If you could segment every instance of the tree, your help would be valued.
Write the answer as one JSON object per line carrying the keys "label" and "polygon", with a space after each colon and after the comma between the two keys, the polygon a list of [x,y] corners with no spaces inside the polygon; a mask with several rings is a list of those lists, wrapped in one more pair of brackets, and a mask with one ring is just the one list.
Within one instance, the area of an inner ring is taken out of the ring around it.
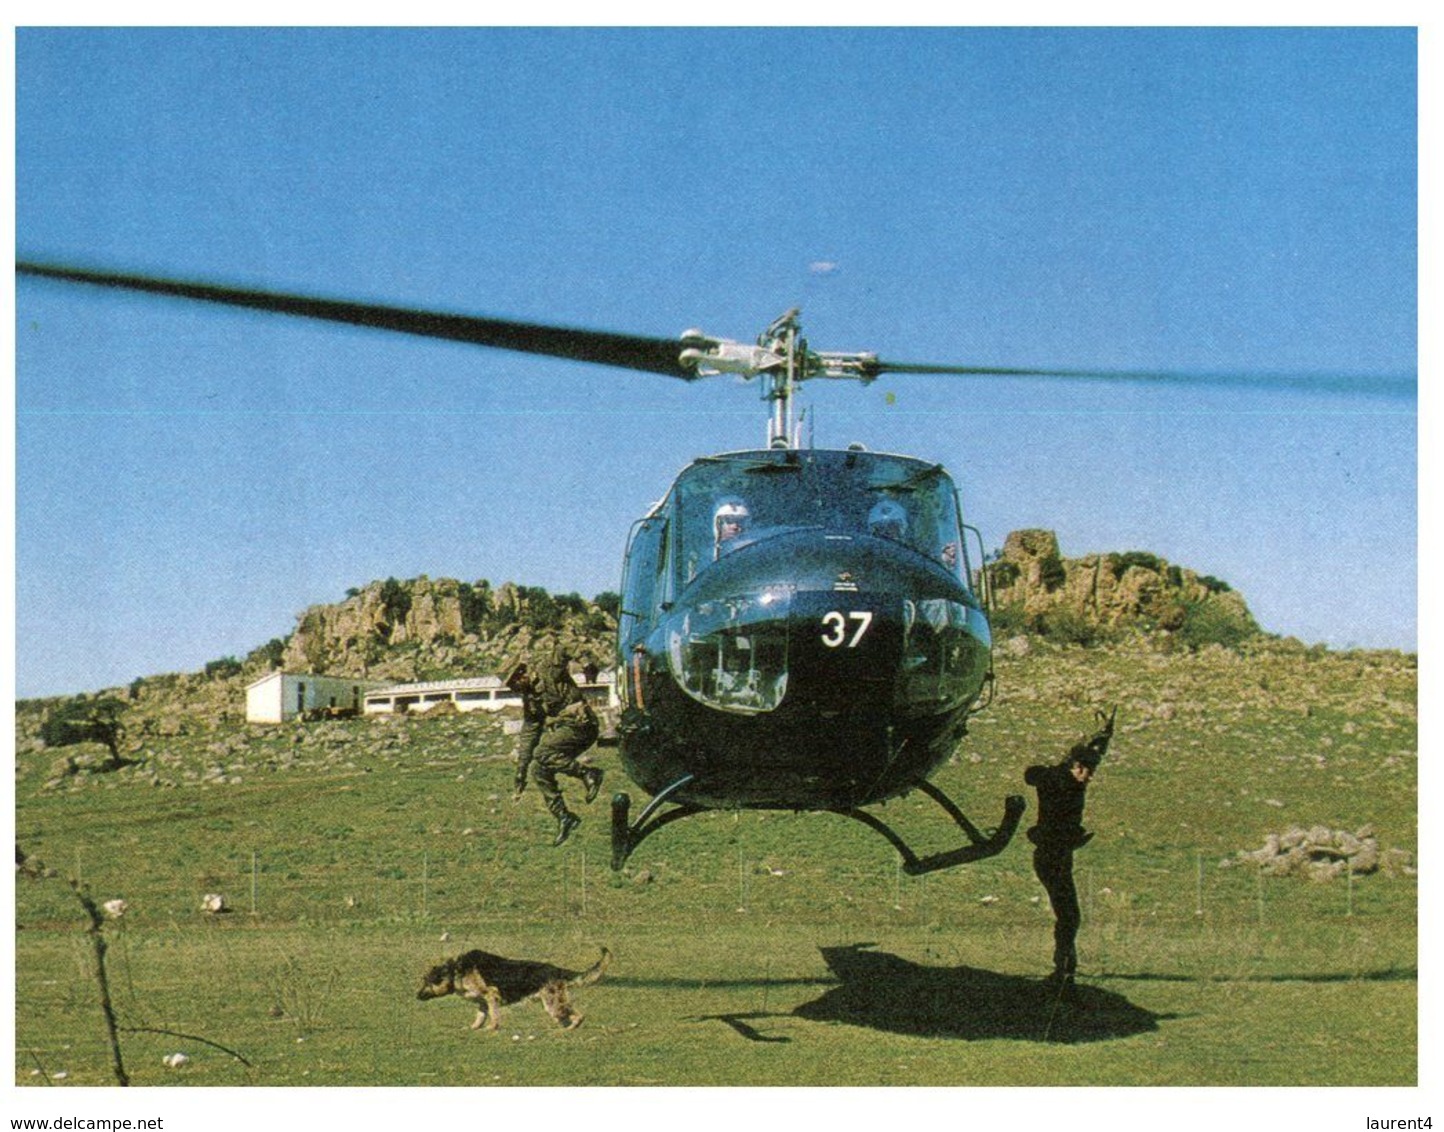
{"label": "tree", "polygon": [[96,700],[79,698],[68,701],[51,712],[42,725],[39,737],[49,747],[60,747],[86,742],[97,742],[106,746],[110,757],[102,769],[113,770],[129,764],[128,760],[122,759],[119,752],[119,744],[125,731],[121,717],[128,707],[123,701],[109,697]]}
{"label": "tree", "polygon": [[268,669],[273,669],[281,667],[287,641],[279,638],[273,638],[265,644],[251,651],[246,658],[248,664],[258,664]]}
{"label": "tree", "polygon": [[412,601],[412,593],[408,584],[403,584],[394,577],[388,577],[381,585],[380,597],[387,623],[393,627],[403,622],[411,609]]}
{"label": "tree", "polygon": [[228,656],[205,663],[204,674],[209,679],[225,679],[239,674],[242,670],[242,663],[233,656]]}

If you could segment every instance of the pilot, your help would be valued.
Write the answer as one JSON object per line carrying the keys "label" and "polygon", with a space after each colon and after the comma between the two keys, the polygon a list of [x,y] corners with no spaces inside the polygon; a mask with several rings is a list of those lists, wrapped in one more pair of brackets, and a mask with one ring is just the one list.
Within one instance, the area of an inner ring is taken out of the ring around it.
{"label": "pilot", "polygon": [[1087,788],[1111,740],[1116,707],[1110,716],[1097,712],[1101,727],[1093,736],[1074,745],[1059,764],[1030,766],[1025,772],[1025,782],[1036,789],[1038,797],[1038,819],[1027,835],[1034,846],[1033,869],[1047,892],[1055,917],[1053,971],[1049,979],[1065,991],[1071,990],[1077,966],[1076,939],[1082,918],[1073,873],[1073,853],[1093,837],[1081,825]]}
{"label": "pilot", "polygon": [[[603,769],[581,763],[577,758],[599,738],[599,722],[571,676],[566,653],[553,639],[545,638],[527,659],[508,679],[508,686],[523,693],[523,732],[518,744],[518,760],[513,801],[519,801],[527,783],[529,768],[549,812],[558,822],[554,846],[562,845],[582,820],[568,809],[557,780],[558,773],[583,780],[587,804],[595,800],[604,776]],[[535,719],[539,726],[534,738],[528,738],[527,729]]]}
{"label": "pilot", "polygon": [[877,537],[901,541],[905,538],[907,530],[907,518],[906,511],[900,503],[891,499],[882,499],[874,505],[868,514],[868,532]]}
{"label": "pilot", "polygon": [[724,554],[737,548],[745,534],[750,517],[749,510],[743,501],[734,497],[720,501],[714,512],[714,535],[715,543],[714,558],[719,558]]}

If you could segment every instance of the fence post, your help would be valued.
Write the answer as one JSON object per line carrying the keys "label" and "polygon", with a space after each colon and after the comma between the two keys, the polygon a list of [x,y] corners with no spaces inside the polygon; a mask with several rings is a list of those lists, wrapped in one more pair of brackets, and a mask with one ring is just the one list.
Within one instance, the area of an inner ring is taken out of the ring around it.
{"label": "fence post", "polygon": [[745,866],[744,851],[741,841],[739,839],[738,848],[738,881],[739,887],[738,910],[745,911],[747,904],[747,890]]}

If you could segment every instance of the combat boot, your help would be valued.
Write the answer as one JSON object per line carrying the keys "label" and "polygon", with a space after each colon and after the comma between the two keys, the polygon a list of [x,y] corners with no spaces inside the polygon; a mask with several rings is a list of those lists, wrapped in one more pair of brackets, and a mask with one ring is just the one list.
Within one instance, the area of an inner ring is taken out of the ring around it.
{"label": "combat boot", "polygon": [[567,811],[563,811],[558,817],[558,831],[554,841],[554,847],[560,847],[581,823],[581,818]]}
{"label": "combat boot", "polygon": [[586,803],[592,803],[598,795],[604,776],[604,769],[597,767],[587,767],[582,777],[585,783],[585,794],[584,799]]}

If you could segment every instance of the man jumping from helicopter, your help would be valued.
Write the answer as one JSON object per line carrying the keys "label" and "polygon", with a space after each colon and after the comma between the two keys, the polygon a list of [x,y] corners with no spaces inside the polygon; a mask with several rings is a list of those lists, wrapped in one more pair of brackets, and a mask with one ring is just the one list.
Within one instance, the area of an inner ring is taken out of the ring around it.
{"label": "man jumping from helicopter", "polygon": [[1036,789],[1038,797],[1038,819],[1027,835],[1034,846],[1033,869],[1047,892],[1055,917],[1053,971],[1049,979],[1066,991],[1072,987],[1077,967],[1076,937],[1082,921],[1073,871],[1073,853],[1091,839],[1092,834],[1084,830],[1082,823],[1087,788],[1108,746],[1114,729],[1116,706],[1110,714],[1096,713],[1101,727],[1093,736],[1074,745],[1059,764],[1030,766],[1025,772],[1025,782]]}
{"label": "man jumping from helicopter", "polygon": [[605,773],[601,768],[584,765],[577,758],[599,738],[598,719],[571,677],[566,652],[555,641],[545,641],[507,678],[507,686],[523,696],[523,730],[518,742],[514,802],[520,801],[531,771],[546,806],[558,824],[554,847],[564,843],[582,820],[568,809],[557,780],[558,773],[581,779],[585,784],[585,802],[590,803],[597,797]]}
{"label": "man jumping from helicopter", "polygon": [[531,764],[546,721],[546,714],[528,666],[524,661],[516,666],[505,681],[506,687],[522,697],[522,726],[518,733],[514,758],[518,767],[518,780],[524,788],[526,775],[524,770]]}

